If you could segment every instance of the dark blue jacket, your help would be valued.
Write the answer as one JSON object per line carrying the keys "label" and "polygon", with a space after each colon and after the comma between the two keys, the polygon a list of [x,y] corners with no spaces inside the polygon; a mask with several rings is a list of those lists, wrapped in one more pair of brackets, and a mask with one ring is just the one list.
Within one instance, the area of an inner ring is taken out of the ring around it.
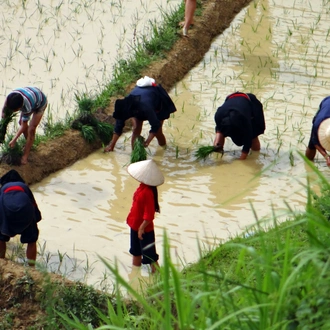
{"label": "dark blue jacket", "polygon": [[141,121],[147,120],[151,126],[150,133],[156,133],[161,126],[161,121],[169,118],[171,113],[175,112],[176,110],[175,106],[168,94],[165,90],[160,84],[156,86],[140,87],[136,86],[131,92],[128,96],[139,96],[139,102],[134,104],[131,109],[127,112],[126,118],[122,119],[117,119],[114,130],[115,134],[121,135],[125,124],[125,120],[134,117]]}
{"label": "dark blue jacket", "polygon": [[252,140],[261,134],[263,134],[265,130],[265,123],[262,103],[258,100],[254,94],[250,93],[245,94],[245,93],[236,92],[227,96],[224,103],[218,108],[214,117],[216,125],[215,130],[222,133],[226,137],[230,137],[235,144],[243,147],[242,151],[248,153],[252,144]]}
{"label": "dark blue jacket", "polygon": [[32,192],[28,186],[21,182],[9,182],[1,187],[0,194],[0,232],[4,235],[12,237],[18,234],[20,234],[33,222],[38,223],[41,219],[41,213],[37,205]]}

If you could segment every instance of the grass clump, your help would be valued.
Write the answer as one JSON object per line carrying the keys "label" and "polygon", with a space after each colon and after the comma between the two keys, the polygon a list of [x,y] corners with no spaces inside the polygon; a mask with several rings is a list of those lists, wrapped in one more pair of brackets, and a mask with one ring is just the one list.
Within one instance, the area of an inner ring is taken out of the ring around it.
{"label": "grass clump", "polygon": [[112,125],[98,120],[93,111],[94,109],[94,100],[84,94],[82,97],[76,96],[78,104],[78,114],[76,118],[71,122],[71,127],[80,131],[83,137],[86,141],[90,143],[94,142],[98,137],[102,142],[103,144],[107,144],[111,141],[114,129]]}
{"label": "grass clump", "polygon": [[141,136],[140,136],[136,138],[134,142],[134,147],[132,151],[131,156],[130,162],[133,163],[145,160],[147,159],[147,154],[146,150],[144,146],[144,138]]}

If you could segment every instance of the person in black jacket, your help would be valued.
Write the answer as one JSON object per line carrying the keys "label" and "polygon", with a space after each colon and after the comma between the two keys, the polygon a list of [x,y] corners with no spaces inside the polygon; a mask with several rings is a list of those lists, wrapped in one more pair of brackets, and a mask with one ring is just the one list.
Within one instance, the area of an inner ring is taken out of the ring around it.
{"label": "person in black jacket", "polygon": [[145,141],[144,146],[147,147],[155,136],[158,141],[159,146],[166,146],[166,139],[162,130],[163,122],[170,117],[170,114],[176,111],[175,105],[166,91],[160,84],[156,85],[155,80],[146,76],[138,81],[136,87],[132,90],[128,96],[123,99],[117,99],[115,103],[115,109],[113,116],[116,120],[113,137],[110,143],[104,150],[106,152],[113,151],[116,144],[123,131],[125,125],[125,121],[131,118],[133,122],[132,128],[133,127],[131,143],[133,149],[135,139],[142,133],[143,122],[147,120],[151,127],[149,134]]}
{"label": "person in black jacket", "polygon": [[321,102],[318,110],[313,119],[311,133],[308,145],[306,149],[305,155],[309,160],[313,161],[316,155],[317,150],[323,157],[326,161],[326,165],[330,167],[330,156],[328,152],[330,151],[330,96],[326,96]]}
{"label": "person in black jacket", "polygon": [[34,266],[37,254],[37,248],[36,244],[39,234],[37,223],[41,220],[41,213],[36,203],[33,193],[16,170],[11,170],[0,178],[0,183],[1,187],[0,192],[0,258],[5,258],[6,250],[6,243],[13,237],[19,234],[21,243],[27,243],[26,256],[30,266]]}
{"label": "person in black jacket", "polygon": [[214,142],[214,146],[216,147],[216,151],[223,152],[223,149],[226,137],[230,137],[235,144],[239,146],[243,146],[241,154],[239,159],[243,160],[247,158],[250,150],[256,151],[260,151],[260,142],[258,136],[264,133],[265,129],[265,122],[262,104],[253,93],[246,93],[236,92],[227,96],[224,103],[218,108],[214,117],[216,125],[216,136]]}

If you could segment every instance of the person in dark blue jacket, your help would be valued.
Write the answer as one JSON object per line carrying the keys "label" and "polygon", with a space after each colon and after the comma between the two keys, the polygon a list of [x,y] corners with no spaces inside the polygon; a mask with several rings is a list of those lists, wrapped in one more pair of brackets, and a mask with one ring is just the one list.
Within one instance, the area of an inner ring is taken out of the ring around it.
{"label": "person in dark blue jacket", "polygon": [[330,157],[327,152],[327,150],[330,151],[330,95],[321,101],[319,108],[313,119],[312,124],[312,128],[310,138],[308,145],[306,149],[305,156],[310,160],[314,160],[316,153],[318,150],[325,159],[328,167],[330,164]]}
{"label": "person in dark blue jacket", "polygon": [[235,144],[239,146],[243,146],[240,158],[242,160],[246,159],[250,149],[256,151],[260,151],[260,142],[258,136],[264,133],[266,127],[265,122],[262,104],[253,93],[246,93],[236,92],[227,96],[224,103],[218,108],[214,117],[216,125],[216,136],[214,142],[214,146],[216,147],[216,151],[223,152],[223,149],[226,137],[230,137]]}
{"label": "person in dark blue jacket", "polygon": [[21,243],[27,243],[26,256],[30,266],[34,266],[37,253],[37,248],[36,244],[39,234],[37,223],[41,220],[41,213],[36,203],[33,193],[16,170],[11,170],[0,178],[0,183],[1,187],[0,192],[0,258],[5,258],[6,250],[6,243],[13,237],[19,234]]}
{"label": "person in dark blue jacket", "polygon": [[141,135],[143,124],[143,122],[147,120],[151,127],[149,134],[144,143],[146,148],[155,136],[160,146],[166,146],[166,139],[162,131],[163,122],[170,117],[170,114],[176,111],[175,105],[166,91],[160,84],[157,85],[153,78],[145,77],[138,80],[136,87],[132,90],[128,96],[123,99],[117,99],[115,103],[115,109],[113,116],[116,120],[113,137],[110,143],[104,150],[106,152],[113,151],[116,144],[123,131],[125,125],[125,121],[131,118],[132,120],[132,133],[131,144],[133,149],[135,139]]}

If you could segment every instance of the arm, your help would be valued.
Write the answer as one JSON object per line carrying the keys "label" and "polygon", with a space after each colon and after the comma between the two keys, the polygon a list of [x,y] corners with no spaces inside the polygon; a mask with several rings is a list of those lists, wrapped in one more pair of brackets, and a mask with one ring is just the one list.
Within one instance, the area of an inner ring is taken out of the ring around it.
{"label": "arm", "polygon": [[150,131],[148,136],[144,143],[144,146],[147,147],[148,147],[148,146],[155,136],[155,134]]}
{"label": "arm", "polygon": [[142,236],[144,233],[145,228],[148,226],[151,221],[144,220],[140,226],[138,230],[138,236],[141,241],[143,238],[143,236]]}
{"label": "arm", "polygon": [[216,134],[214,142],[214,146],[217,147],[223,148],[225,142],[225,138],[223,134],[221,132],[217,131]]}
{"label": "arm", "polygon": [[108,152],[113,151],[116,144],[120,136],[119,134],[115,133],[113,133],[112,139],[110,143],[108,144],[104,150],[104,152]]}
{"label": "arm", "polygon": [[117,119],[115,124],[114,131],[112,138],[112,139],[108,145],[108,146],[105,147],[104,152],[108,152],[113,151],[116,144],[123,131],[123,129],[125,125],[125,121]]}
{"label": "arm", "polygon": [[[28,126],[28,122],[24,122],[22,121],[19,129],[13,139],[9,142],[9,146],[12,148],[14,147],[19,137],[23,134],[28,136],[29,134],[27,133],[29,128]],[[33,144],[31,144],[30,149],[32,145]]]}

